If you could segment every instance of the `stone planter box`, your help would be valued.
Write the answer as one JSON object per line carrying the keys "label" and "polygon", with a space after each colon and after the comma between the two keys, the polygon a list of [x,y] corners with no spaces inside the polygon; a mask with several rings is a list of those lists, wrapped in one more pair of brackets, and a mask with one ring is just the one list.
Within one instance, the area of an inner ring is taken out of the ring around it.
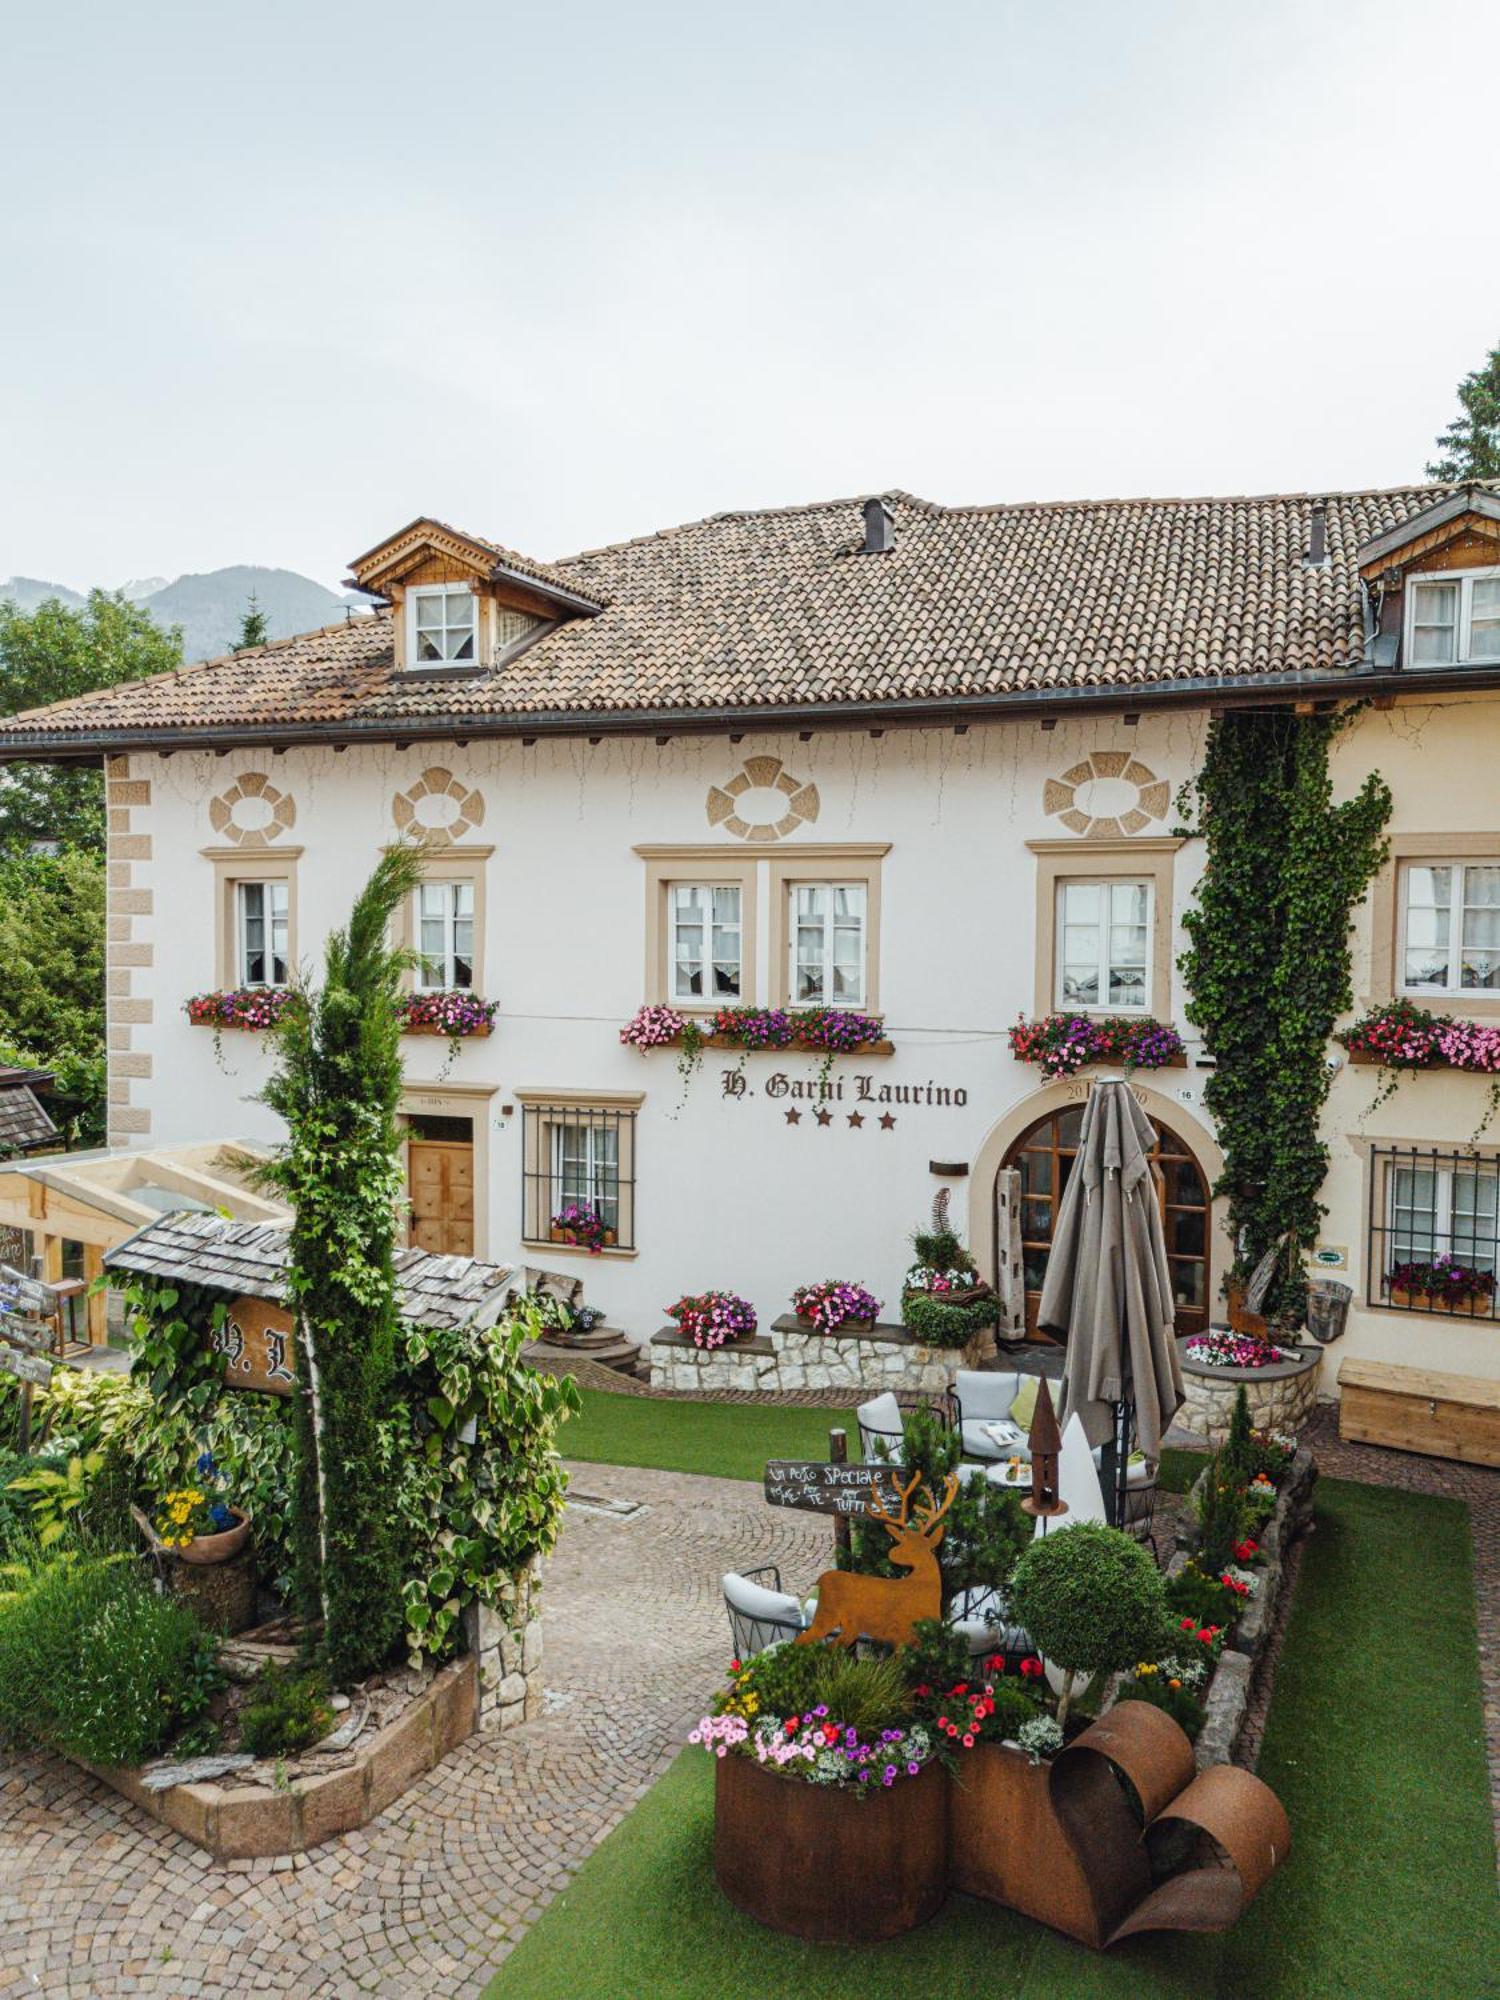
{"label": "stone planter box", "polygon": [[700,1350],[676,1327],[665,1328],[650,1340],[652,1387],[690,1394],[712,1389],[756,1391],[846,1389],[872,1395],[886,1389],[906,1389],[939,1395],[950,1388],[955,1369],[975,1367],[993,1347],[993,1327],[979,1332],[962,1348],[930,1347],[914,1339],[906,1328],[889,1322],[822,1333],[794,1314],[785,1314],[773,1322],[769,1336],[759,1333],[717,1350]]}
{"label": "stone planter box", "polygon": [[[1207,1719],[1194,1747],[1198,1769],[1235,1761],[1243,1729],[1254,1668],[1269,1639],[1289,1579],[1285,1559],[1291,1543],[1311,1526],[1317,1467],[1310,1449],[1299,1448],[1278,1492],[1276,1507],[1256,1536],[1263,1561],[1259,1567],[1260,1585],[1236,1623],[1233,1645],[1223,1650],[1203,1698]],[[1177,1573],[1189,1559],[1196,1544],[1191,1510],[1178,1534],[1178,1550],[1168,1567],[1168,1577]],[[1205,1469],[1189,1498],[1194,1500]]]}
{"label": "stone planter box", "polygon": [[352,1762],[325,1774],[302,1773],[281,1786],[184,1782],[154,1789],[145,1785],[143,1769],[85,1766],[111,1788],[221,1861],[294,1854],[367,1824],[472,1734],[498,1732],[540,1715],[542,1702],[542,1653],[538,1568],[516,1576],[502,1607],[471,1604],[462,1613],[467,1651],[434,1674],[428,1686],[385,1727],[358,1746]]}
{"label": "stone planter box", "polygon": [[1226,1436],[1239,1385],[1245,1385],[1254,1427],[1300,1433],[1314,1409],[1322,1349],[1315,1346],[1296,1349],[1296,1358],[1267,1368],[1247,1369],[1212,1367],[1190,1360],[1186,1354],[1187,1335],[1177,1341],[1186,1398],[1176,1421],[1217,1444]]}
{"label": "stone planter box", "polygon": [[768,1928],[823,1944],[865,1944],[899,1936],[931,1918],[943,1902],[948,1886],[949,1833],[947,1773],[939,1763],[864,1798],[783,1775],[740,1756],[727,1756],[716,1764],[715,1874],[729,1902]]}

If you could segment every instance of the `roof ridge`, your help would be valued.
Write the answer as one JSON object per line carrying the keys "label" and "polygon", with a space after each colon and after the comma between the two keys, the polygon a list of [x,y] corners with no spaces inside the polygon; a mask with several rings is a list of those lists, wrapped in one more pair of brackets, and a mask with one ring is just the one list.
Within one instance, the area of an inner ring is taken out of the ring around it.
{"label": "roof ridge", "polygon": [[852,496],[754,508],[731,508],[552,559],[552,567],[563,569],[727,522],[796,517],[862,506],[869,497],[893,500],[942,518],[1030,512],[1077,512],[1146,507],[1253,506],[1281,503],[1391,498],[1419,494],[1451,494],[1475,485],[1500,491],[1500,480],[1412,481],[1396,485],[1229,494],[1123,495],[1062,499],[1032,499],[954,504],[931,500],[903,488],[888,487]]}
{"label": "roof ridge", "polygon": [[208,669],[259,658],[267,654],[363,623],[368,619],[391,616],[390,607],[380,606],[336,621],[254,646],[194,661],[187,661],[137,680],[112,683],[40,706],[17,712],[0,719],[9,722],[44,717],[54,709],[90,706],[117,695],[122,687],[157,685],[191,676]]}

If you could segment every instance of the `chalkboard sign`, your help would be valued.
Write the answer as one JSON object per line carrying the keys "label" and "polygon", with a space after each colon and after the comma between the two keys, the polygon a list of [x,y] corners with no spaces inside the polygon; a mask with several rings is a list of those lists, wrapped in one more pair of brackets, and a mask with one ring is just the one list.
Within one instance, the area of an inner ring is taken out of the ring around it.
{"label": "chalkboard sign", "polygon": [[895,1505],[896,1499],[892,1466],[864,1466],[819,1462],[769,1461],[764,1470],[764,1495],[769,1504],[834,1516],[854,1516],[867,1512],[870,1501],[878,1495],[886,1506]]}

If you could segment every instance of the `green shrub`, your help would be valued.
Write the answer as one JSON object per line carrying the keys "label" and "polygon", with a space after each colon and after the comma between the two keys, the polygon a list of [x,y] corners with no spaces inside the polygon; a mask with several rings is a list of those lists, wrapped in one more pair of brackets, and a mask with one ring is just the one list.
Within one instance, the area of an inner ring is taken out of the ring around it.
{"label": "green shrub", "polygon": [[67,1552],[15,1566],[14,1589],[0,1603],[0,1732],[17,1742],[41,1744],[99,1764],[137,1764],[160,1751],[180,1726],[198,1719],[217,1688],[216,1643],[184,1608],[155,1593],[138,1570],[120,1558],[88,1558]]}
{"label": "green shrub", "polygon": [[1195,1494],[1193,1504],[1198,1531],[1198,1553],[1202,1567],[1209,1572],[1221,1571],[1233,1558],[1234,1545],[1243,1538],[1245,1525],[1244,1489],[1225,1465],[1222,1449],[1211,1462]]}
{"label": "green shrub", "polygon": [[[1243,1600],[1221,1582],[1218,1576],[1209,1574],[1196,1562],[1191,1561],[1166,1581],[1164,1593],[1169,1635],[1184,1617],[1191,1619],[1197,1629],[1216,1627],[1223,1632],[1230,1631],[1243,1609]],[[1140,1657],[1149,1657],[1144,1648]]]}
{"label": "green shrub", "polygon": [[1002,1678],[992,1683],[991,1701],[995,1704],[992,1713],[984,1719],[981,1732],[984,1740],[1014,1740],[1022,1726],[1041,1712],[1035,1698],[1016,1678]]}
{"label": "green shrub", "polygon": [[1227,1436],[1218,1455],[1221,1474],[1242,1489],[1253,1476],[1255,1468],[1254,1435],[1246,1387],[1242,1382],[1237,1389]]}
{"label": "green shrub", "polygon": [[893,1656],[861,1659],[843,1648],[809,1645],[800,1649],[814,1654],[817,1664],[813,1679],[813,1704],[827,1704],[830,1717],[865,1734],[902,1721],[911,1704],[901,1663]]}
{"label": "green shrub", "polygon": [[321,1739],[333,1725],[326,1677],[316,1669],[295,1670],[268,1661],[251,1685],[250,1696],[239,1715],[241,1748],[256,1757],[276,1757],[301,1751]]}
{"label": "green shrub", "polygon": [[824,1647],[784,1640],[743,1661],[731,1673],[730,1696],[753,1697],[759,1712],[783,1717],[801,1713],[819,1699],[814,1691]]}
{"label": "green shrub", "polygon": [[1058,1711],[1059,1723],[1066,1719],[1075,1674],[1121,1670],[1149,1657],[1161,1638],[1165,1614],[1162,1580],[1149,1553],[1128,1535],[1095,1523],[1079,1523],[1054,1530],[1029,1546],[1016,1565],[1011,1590],[1011,1609],[1043,1657],[1065,1671],[1065,1684]]}
{"label": "green shrub", "polygon": [[1147,1677],[1134,1679],[1120,1686],[1116,1701],[1142,1700],[1160,1708],[1181,1726],[1190,1739],[1196,1740],[1206,1718],[1204,1706],[1190,1690],[1181,1685],[1174,1687],[1167,1677],[1157,1673]]}
{"label": "green shrub", "polygon": [[[1006,1589],[1017,1558],[1032,1538],[1033,1524],[1021,1507],[1019,1495],[982,1480],[962,1480],[943,1524],[944,1531],[937,1552],[942,1581],[942,1606],[945,1614],[960,1593],[968,1589]],[[940,1498],[947,1478],[957,1473],[963,1459],[960,1435],[933,1409],[921,1405],[904,1416],[903,1480],[920,1472],[922,1488]],[[878,1523],[858,1518],[852,1525],[850,1568],[860,1573],[887,1576],[902,1574],[889,1562],[890,1536]]]}
{"label": "green shrub", "polygon": [[940,1620],[921,1620],[914,1627],[914,1640],[898,1652],[897,1657],[901,1664],[908,1686],[946,1691],[967,1677],[971,1670],[968,1642],[964,1635]]}
{"label": "green shrub", "polygon": [[977,1334],[996,1322],[999,1307],[994,1297],[965,1304],[954,1304],[937,1295],[923,1292],[910,1292],[903,1295],[901,1309],[903,1325],[922,1343],[936,1347],[963,1347]]}

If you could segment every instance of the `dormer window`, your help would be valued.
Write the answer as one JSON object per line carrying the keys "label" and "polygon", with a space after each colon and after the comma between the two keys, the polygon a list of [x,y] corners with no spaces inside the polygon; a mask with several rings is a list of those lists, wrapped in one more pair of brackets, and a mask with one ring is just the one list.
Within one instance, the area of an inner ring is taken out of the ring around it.
{"label": "dormer window", "polygon": [[478,602],[474,592],[466,586],[416,587],[408,593],[411,641],[408,657],[414,667],[477,663],[478,654],[477,627]]}
{"label": "dormer window", "polygon": [[1488,569],[1474,572],[1452,572],[1440,579],[1412,580],[1409,590],[1410,599],[1407,658],[1413,668],[1472,663],[1500,662],[1500,570]]}

